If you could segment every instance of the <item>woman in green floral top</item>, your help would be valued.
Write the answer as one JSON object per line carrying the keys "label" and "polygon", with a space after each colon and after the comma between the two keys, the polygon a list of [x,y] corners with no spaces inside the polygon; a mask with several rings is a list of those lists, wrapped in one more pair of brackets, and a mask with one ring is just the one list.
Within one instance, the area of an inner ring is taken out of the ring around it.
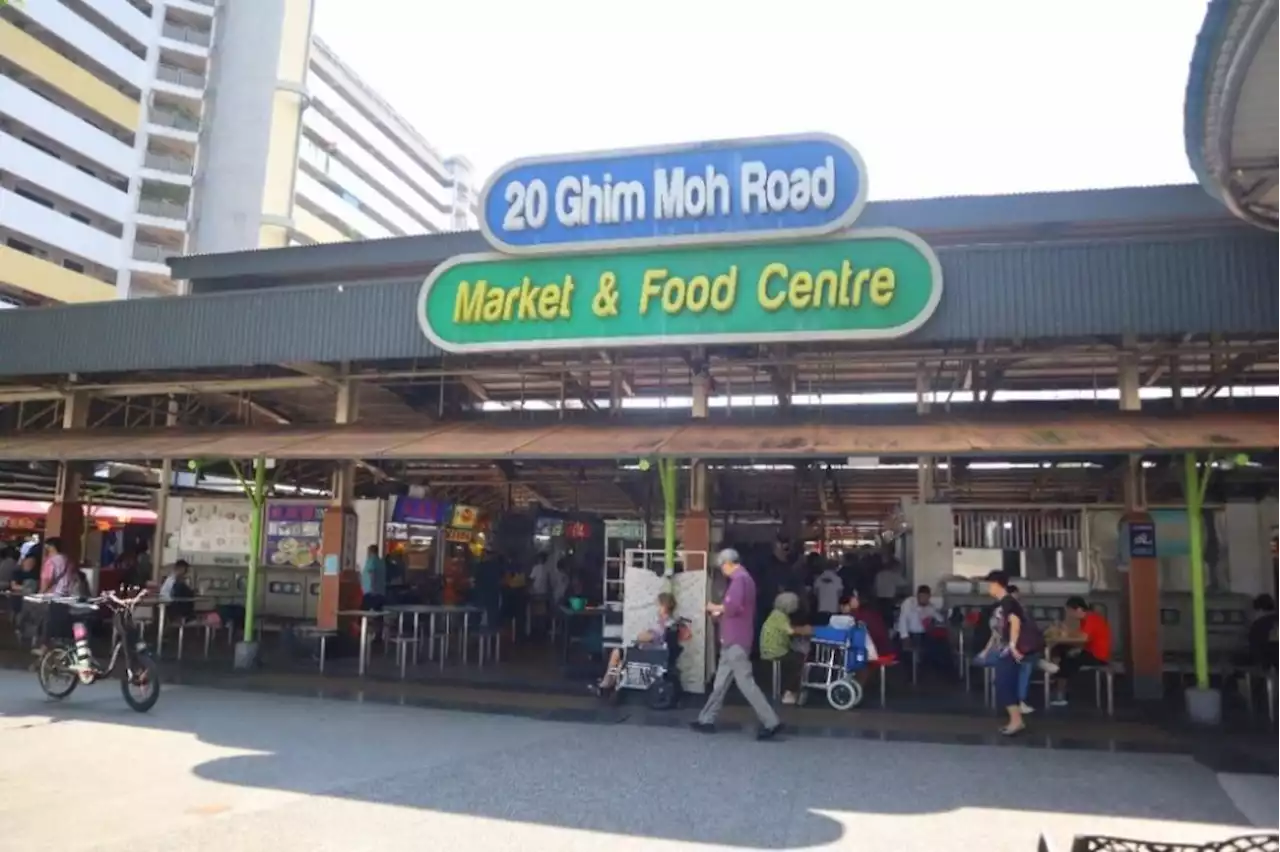
{"label": "woman in green floral top", "polygon": [[805,654],[792,648],[792,636],[810,633],[809,627],[794,627],[791,623],[791,616],[800,608],[797,594],[785,592],[775,598],[773,609],[766,618],[761,629],[759,646],[761,659],[768,663],[779,662],[784,704],[796,704],[800,683]]}

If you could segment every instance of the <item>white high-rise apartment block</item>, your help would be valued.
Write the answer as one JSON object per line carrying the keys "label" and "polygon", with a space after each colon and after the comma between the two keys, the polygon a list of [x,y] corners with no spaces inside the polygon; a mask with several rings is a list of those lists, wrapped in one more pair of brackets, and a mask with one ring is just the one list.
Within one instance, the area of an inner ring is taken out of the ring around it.
{"label": "white high-rise apartment block", "polygon": [[466,160],[442,156],[312,33],[315,0],[13,0],[0,8],[0,306],[29,305],[174,294],[164,258],[182,253],[217,252],[430,233],[474,227],[475,192]]}

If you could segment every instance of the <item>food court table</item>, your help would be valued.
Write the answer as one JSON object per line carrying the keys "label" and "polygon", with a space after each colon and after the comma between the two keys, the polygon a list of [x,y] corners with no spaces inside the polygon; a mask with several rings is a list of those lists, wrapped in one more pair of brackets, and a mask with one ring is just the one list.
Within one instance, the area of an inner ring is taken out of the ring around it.
{"label": "food court table", "polygon": [[371,619],[381,619],[387,615],[387,611],[365,610],[341,610],[337,612],[337,616],[344,617],[360,618],[361,622],[359,648],[358,675],[363,676],[367,666],[369,654],[368,631],[368,624]]}
{"label": "food court table", "polygon": [[[148,597],[143,599],[142,604],[156,607],[157,634],[156,639],[156,659],[162,658],[163,640],[167,618],[167,612],[169,605],[177,603],[189,603],[193,605],[203,602],[212,601],[216,604],[221,601],[243,599],[243,595],[237,593],[221,594],[204,593],[193,596],[175,597]],[[208,656],[208,641],[210,633],[206,632],[206,656]],[[206,624],[206,630],[211,630]]]}
{"label": "food court table", "polygon": [[570,643],[570,620],[576,618],[600,617],[602,620],[608,611],[606,607],[587,607],[576,610],[568,606],[561,605],[559,609],[560,620],[563,624],[563,653],[565,661],[568,662]]}
{"label": "food court table", "polygon": [[408,604],[387,606],[387,612],[395,613],[401,618],[406,614],[412,614],[414,618],[414,633],[418,634],[420,616],[428,616],[428,660],[433,659],[436,616],[444,616],[444,627],[440,663],[442,669],[448,656],[449,638],[453,615],[462,615],[462,638],[461,661],[465,664],[467,660],[469,637],[469,617],[474,614],[483,614],[484,610],[479,607],[468,605],[447,605]]}

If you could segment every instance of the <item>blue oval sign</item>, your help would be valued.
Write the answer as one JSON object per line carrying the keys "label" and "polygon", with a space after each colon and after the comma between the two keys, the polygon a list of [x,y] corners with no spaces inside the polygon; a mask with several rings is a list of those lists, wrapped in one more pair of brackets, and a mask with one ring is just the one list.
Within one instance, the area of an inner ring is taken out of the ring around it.
{"label": "blue oval sign", "polygon": [[481,199],[481,230],[494,249],[511,254],[561,253],[623,247],[740,242],[811,237],[835,232],[851,225],[866,204],[867,186],[864,163],[856,150],[839,138],[825,134],[807,134],[517,160],[497,172],[484,186]]}

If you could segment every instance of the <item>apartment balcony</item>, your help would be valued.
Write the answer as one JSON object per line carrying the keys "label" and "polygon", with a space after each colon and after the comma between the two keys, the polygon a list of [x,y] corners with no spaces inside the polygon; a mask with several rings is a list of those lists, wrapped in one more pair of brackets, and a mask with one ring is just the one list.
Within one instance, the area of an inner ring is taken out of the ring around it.
{"label": "apartment balcony", "polygon": [[185,233],[187,224],[187,205],[159,198],[141,198],[138,203],[138,223],[140,227],[154,228],[172,235],[176,233]]}
{"label": "apartment balcony", "polygon": [[175,254],[174,250],[166,246],[144,243],[136,243],[133,247],[133,257],[137,260],[162,264],[166,264],[167,258]]}
{"label": "apartment balcony", "polygon": [[199,120],[182,113],[157,107],[150,110],[149,119],[151,123],[187,132],[196,133],[199,129]]}
{"label": "apartment balcony", "polygon": [[147,120],[152,133],[191,144],[198,142],[199,122],[195,117],[159,106],[153,106],[148,112]]}
{"label": "apartment balcony", "polygon": [[193,184],[194,162],[187,158],[152,152],[146,152],[141,175],[144,181],[155,181],[173,185],[189,187]]}
{"label": "apartment balcony", "polygon": [[215,10],[216,0],[168,0],[168,7],[170,10],[179,9],[196,14],[204,16],[212,16]]}
{"label": "apartment balcony", "polygon": [[202,56],[207,56],[209,47],[211,43],[211,32],[173,23],[167,22],[162,26],[162,45],[167,47]]}
{"label": "apartment balcony", "polygon": [[194,162],[183,158],[150,152],[146,152],[143,167],[157,171],[190,177],[194,172]]}
{"label": "apartment balcony", "polygon": [[206,85],[205,75],[169,64],[161,63],[157,69],[157,77],[159,81],[203,92]]}

